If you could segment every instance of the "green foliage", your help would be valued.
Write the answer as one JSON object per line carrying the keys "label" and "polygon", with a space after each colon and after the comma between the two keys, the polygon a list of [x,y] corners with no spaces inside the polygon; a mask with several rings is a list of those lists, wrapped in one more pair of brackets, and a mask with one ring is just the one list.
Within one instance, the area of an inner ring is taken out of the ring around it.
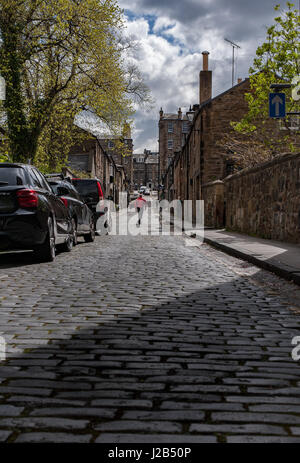
{"label": "green foliage", "polygon": [[[300,66],[299,55],[300,49],[299,34],[300,18],[298,10],[293,3],[287,2],[285,11],[281,9],[280,5],[275,6],[275,10],[280,12],[280,15],[275,18],[275,23],[267,29],[267,34],[266,41],[258,47],[253,64],[249,71],[250,75],[251,92],[246,94],[249,110],[245,117],[239,122],[232,123],[232,125],[237,132],[254,136],[257,130],[264,131],[266,144],[275,148],[278,143],[278,138],[277,133],[274,138],[267,129],[269,118],[269,112],[268,105],[269,99],[270,85],[274,83],[291,83],[295,77],[300,75]],[[280,145],[286,144],[288,140],[293,147],[297,141],[297,133],[289,131],[289,122],[287,119],[286,124],[287,133],[286,131],[279,141]],[[297,103],[292,98],[292,94],[291,90],[286,90],[287,104],[287,112],[295,112],[297,109]]]}
{"label": "green foliage", "polygon": [[[26,162],[31,158],[43,171],[64,165],[69,148],[76,140],[76,128],[73,124],[75,115],[84,109],[92,109],[95,115],[107,124],[112,132],[120,132],[124,122],[133,114],[132,95],[133,89],[128,80],[128,70],[124,61],[121,37],[123,29],[122,12],[114,0],[0,0],[0,72],[6,82],[6,98],[3,107],[6,122],[0,124],[5,131],[9,142],[9,150],[13,160]],[[147,91],[139,80],[141,93],[139,97],[147,99]]]}
{"label": "green foliage", "polygon": [[7,162],[9,161],[9,157],[7,155],[3,154],[0,153],[0,163]]}

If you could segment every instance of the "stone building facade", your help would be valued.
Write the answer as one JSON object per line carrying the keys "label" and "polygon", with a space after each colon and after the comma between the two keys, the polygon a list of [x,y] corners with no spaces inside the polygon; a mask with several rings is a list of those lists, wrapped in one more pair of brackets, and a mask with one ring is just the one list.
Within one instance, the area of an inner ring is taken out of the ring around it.
{"label": "stone building facade", "polygon": [[129,187],[129,182],[126,176],[124,166],[116,164],[112,156],[107,153],[104,149],[101,142],[94,136],[90,134],[89,138],[78,145],[74,145],[69,152],[68,161],[68,167],[78,175],[82,172],[87,176],[91,178],[99,178],[102,184],[103,192],[106,198],[112,198],[117,204],[118,202],[120,192],[127,191]]}
{"label": "stone building facade", "polygon": [[133,183],[136,188],[138,188],[142,185],[145,185],[145,179],[146,175],[145,168],[145,154],[143,153],[141,154],[134,154],[133,157]]}
{"label": "stone building facade", "polygon": [[145,163],[145,173],[146,185],[150,188],[156,190],[158,189],[159,181],[159,154],[158,152],[154,153],[148,151],[146,156]]}
{"label": "stone building facade", "polygon": [[159,128],[159,177],[161,184],[170,164],[174,158],[176,152],[180,151],[184,144],[191,125],[188,114],[183,115],[180,107],[177,114],[164,113],[162,107],[160,111]]}
{"label": "stone building facade", "polygon": [[127,123],[124,127],[123,135],[119,138],[115,137],[107,138],[99,138],[99,141],[103,148],[108,154],[112,156],[116,164],[123,167],[127,178],[130,185],[133,185],[133,140],[131,137],[131,131],[130,127]]}
{"label": "stone building facade", "polygon": [[144,185],[154,189],[158,189],[159,180],[158,176],[159,170],[159,156],[157,152],[155,153],[145,149],[143,154],[135,154],[133,157],[133,181],[134,185],[138,187]]}

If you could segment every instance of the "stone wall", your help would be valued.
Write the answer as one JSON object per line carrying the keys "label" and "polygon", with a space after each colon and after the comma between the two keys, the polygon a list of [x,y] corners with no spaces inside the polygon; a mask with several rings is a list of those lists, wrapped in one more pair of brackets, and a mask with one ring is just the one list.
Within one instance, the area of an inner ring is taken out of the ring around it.
{"label": "stone wall", "polygon": [[224,205],[224,194],[225,186],[224,182],[220,180],[203,185],[202,190],[203,198],[204,202],[205,218],[205,227],[216,228],[220,228],[224,227],[225,223],[225,219],[224,214],[225,210]]}
{"label": "stone wall", "polygon": [[272,160],[257,167],[244,170],[225,179],[226,213],[226,228],[243,233],[256,235],[265,238],[296,243],[300,243],[300,153],[296,154],[287,153],[279,156]]}

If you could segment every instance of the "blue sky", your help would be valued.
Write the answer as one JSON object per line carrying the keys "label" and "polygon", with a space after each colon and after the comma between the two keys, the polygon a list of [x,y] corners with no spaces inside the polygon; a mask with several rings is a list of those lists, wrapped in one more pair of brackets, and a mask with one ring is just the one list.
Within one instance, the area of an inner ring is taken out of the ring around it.
{"label": "blue sky", "polygon": [[235,78],[248,76],[248,70],[253,60],[257,46],[265,40],[267,26],[272,25],[275,15],[273,7],[281,0],[132,0],[119,0],[119,6],[125,10],[127,32],[139,45],[131,58],[139,67],[155,101],[152,111],[138,108],[135,118],[135,129],[133,134],[135,152],[143,152],[144,148],[158,150],[158,112],[161,106],[167,112],[176,112],[180,106],[185,110],[192,104],[198,103],[199,87],[198,81],[202,63],[202,50],[210,51],[210,68],[213,72],[213,94],[217,95],[231,86],[231,62],[232,50],[229,44],[223,40],[226,37],[241,45],[238,55]]}

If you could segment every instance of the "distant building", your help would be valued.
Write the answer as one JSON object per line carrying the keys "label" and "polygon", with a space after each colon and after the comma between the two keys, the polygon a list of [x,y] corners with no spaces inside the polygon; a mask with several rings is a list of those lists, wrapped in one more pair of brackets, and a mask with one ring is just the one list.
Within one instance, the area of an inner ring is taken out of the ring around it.
{"label": "distant building", "polygon": [[153,152],[145,149],[143,154],[137,154],[133,155],[133,181],[134,185],[139,186],[144,185],[150,187],[148,188],[156,189],[158,188],[159,180],[158,176],[159,172],[159,157],[158,152]]}
{"label": "distant building", "polygon": [[108,154],[112,156],[116,164],[123,167],[127,178],[130,185],[134,184],[133,183],[133,141],[131,137],[131,131],[130,127],[127,123],[124,127],[123,135],[119,139],[118,137],[104,138],[99,138],[99,142],[100,142],[103,148]]}
{"label": "distant building", "polygon": [[176,153],[181,150],[182,147],[185,143],[187,135],[189,132],[191,124],[189,117],[189,113],[183,115],[180,107],[177,114],[164,113],[162,107],[160,111],[159,128],[159,172],[160,184],[171,162],[174,158]]}
{"label": "distant building", "polygon": [[106,198],[112,198],[117,204],[119,201],[119,196],[120,192],[127,191],[129,187],[129,181],[127,177],[123,166],[116,163],[111,155],[106,152],[103,147],[101,142],[94,136],[90,134],[89,138],[78,144],[73,146],[70,151],[68,157],[68,167],[78,175],[84,174],[91,178],[100,178],[104,192]]}

